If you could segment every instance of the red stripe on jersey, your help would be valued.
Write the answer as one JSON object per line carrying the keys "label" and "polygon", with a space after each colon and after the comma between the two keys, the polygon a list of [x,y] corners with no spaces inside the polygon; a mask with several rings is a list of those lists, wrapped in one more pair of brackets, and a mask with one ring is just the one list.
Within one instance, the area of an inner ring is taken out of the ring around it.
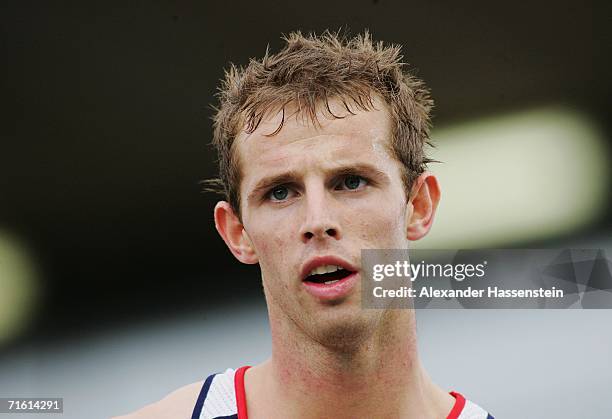
{"label": "red stripe on jersey", "polygon": [[236,371],[234,380],[238,419],[248,419],[247,410],[246,396],[244,382],[244,377],[246,370],[251,366],[243,366]]}
{"label": "red stripe on jersey", "polygon": [[450,392],[450,393],[455,399],[455,403],[451,411],[447,417],[446,419],[458,419],[465,405],[466,401],[464,397],[460,394],[456,392]]}

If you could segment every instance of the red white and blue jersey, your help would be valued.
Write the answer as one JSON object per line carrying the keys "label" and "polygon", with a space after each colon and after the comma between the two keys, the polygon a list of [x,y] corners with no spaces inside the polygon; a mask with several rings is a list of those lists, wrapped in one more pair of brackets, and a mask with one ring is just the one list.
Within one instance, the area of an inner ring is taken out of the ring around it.
{"label": "red white and blue jersey", "polygon": [[[248,419],[244,383],[244,374],[249,367],[245,366],[236,370],[228,369],[223,373],[210,375],[204,382],[192,415],[192,419]],[[456,392],[449,393],[455,398],[455,404],[445,419],[494,419],[486,411],[474,403],[466,399],[460,394]]]}

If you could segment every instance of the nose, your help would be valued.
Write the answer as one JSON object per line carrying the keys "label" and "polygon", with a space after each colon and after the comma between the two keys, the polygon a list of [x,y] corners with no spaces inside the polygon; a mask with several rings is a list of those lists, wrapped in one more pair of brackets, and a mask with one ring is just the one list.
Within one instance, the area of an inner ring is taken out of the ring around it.
{"label": "nose", "polygon": [[305,210],[304,221],[300,229],[300,237],[304,243],[315,240],[326,240],[332,238],[338,240],[341,238],[341,230],[334,214],[333,202],[327,196],[325,190],[311,190],[306,195],[304,212]]}

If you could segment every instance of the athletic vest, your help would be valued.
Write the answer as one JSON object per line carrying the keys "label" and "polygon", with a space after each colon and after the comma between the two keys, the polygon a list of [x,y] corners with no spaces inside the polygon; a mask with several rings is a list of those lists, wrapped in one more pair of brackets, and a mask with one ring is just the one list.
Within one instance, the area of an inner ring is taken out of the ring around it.
{"label": "athletic vest", "polygon": [[[192,414],[192,419],[248,419],[244,383],[244,374],[249,367],[245,366],[236,370],[228,369],[223,373],[210,375],[204,382]],[[455,404],[446,419],[494,419],[491,415],[474,403],[466,399],[460,394],[456,392],[449,393],[455,398]]]}

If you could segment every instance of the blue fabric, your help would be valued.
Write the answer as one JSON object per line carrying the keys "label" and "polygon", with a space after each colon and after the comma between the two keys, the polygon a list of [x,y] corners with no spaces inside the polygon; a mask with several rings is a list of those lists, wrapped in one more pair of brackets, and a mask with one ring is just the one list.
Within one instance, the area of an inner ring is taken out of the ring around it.
{"label": "blue fabric", "polygon": [[[208,393],[211,384],[213,379],[216,374],[211,374],[205,381],[200,392],[191,418],[194,419],[200,419],[200,417],[204,402]],[[227,418],[238,419],[234,415]]]}

